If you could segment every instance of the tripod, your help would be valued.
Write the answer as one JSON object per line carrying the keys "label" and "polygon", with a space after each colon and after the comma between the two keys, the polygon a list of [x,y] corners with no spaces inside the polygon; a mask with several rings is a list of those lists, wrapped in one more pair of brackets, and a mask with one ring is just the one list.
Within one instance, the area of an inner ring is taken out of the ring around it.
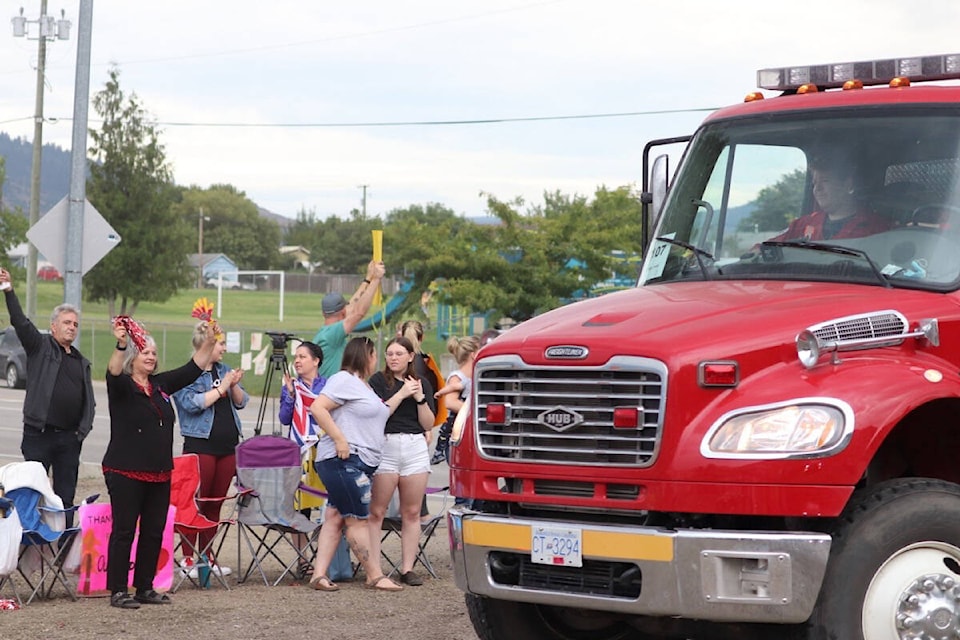
{"label": "tripod", "polygon": [[[283,372],[287,372],[288,361],[287,361],[285,344],[278,347],[275,342],[270,360],[270,365],[267,369],[255,429],[255,435],[259,436],[261,433],[266,412],[269,393],[275,371],[281,371],[280,377],[282,382]],[[275,398],[272,405],[274,420],[274,426],[277,415]],[[272,435],[281,435],[278,429],[274,427]]]}

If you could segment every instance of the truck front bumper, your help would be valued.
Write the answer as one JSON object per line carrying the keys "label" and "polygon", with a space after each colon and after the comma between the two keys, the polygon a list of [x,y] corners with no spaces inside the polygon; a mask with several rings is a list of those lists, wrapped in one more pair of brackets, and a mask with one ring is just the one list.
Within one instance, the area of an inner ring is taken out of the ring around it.
{"label": "truck front bumper", "polygon": [[[476,512],[456,506],[447,514],[456,586],[467,593],[503,600],[605,611],[627,615],[665,616],[718,621],[797,623],[807,620],[813,610],[825,571],[831,544],[830,536],[819,533],[781,533],[695,529],[672,530],[649,527],[609,525],[584,522],[515,518]],[[537,527],[578,528],[582,533],[582,567],[557,566],[531,562],[532,531]]]}

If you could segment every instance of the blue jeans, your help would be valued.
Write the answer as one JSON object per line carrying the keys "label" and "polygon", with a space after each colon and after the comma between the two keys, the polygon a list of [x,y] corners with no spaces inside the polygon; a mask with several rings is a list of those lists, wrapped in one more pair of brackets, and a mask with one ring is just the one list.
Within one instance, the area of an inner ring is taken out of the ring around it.
{"label": "blue jeans", "polygon": [[336,508],[343,517],[350,517],[366,520],[369,516],[369,505],[371,497],[371,481],[376,468],[362,462],[358,455],[352,454],[346,460],[336,457],[315,461],[315,467],[328,493],[328,504]]}

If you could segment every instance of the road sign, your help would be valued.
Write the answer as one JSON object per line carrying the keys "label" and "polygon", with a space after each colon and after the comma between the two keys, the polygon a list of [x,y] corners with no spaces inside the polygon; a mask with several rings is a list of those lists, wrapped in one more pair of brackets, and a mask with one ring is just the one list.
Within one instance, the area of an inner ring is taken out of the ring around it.
{"label": "road sign", "polygon": [[[64,197],[27,231],[27,237],[47,259],[63,274],[66,270],[66,242],[69,204],[68,198]],[[117,233],[89,201],[84,200],[81,274],[85,274],[122,240]]]}

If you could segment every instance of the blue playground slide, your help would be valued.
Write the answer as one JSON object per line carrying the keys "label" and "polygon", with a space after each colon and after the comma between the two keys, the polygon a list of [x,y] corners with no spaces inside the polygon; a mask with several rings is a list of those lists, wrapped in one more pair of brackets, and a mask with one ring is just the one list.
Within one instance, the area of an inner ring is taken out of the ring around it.
{"label": "blue playground slide", "polygon": [[399,289],[389,300],[385,306],[375,313],[365,318],[358,323],[352,333],[360,333],[374,330],[382,324],[391,319],[394,314],[400,309],[412,287],[413,283],[411,280],[402,284]]}

